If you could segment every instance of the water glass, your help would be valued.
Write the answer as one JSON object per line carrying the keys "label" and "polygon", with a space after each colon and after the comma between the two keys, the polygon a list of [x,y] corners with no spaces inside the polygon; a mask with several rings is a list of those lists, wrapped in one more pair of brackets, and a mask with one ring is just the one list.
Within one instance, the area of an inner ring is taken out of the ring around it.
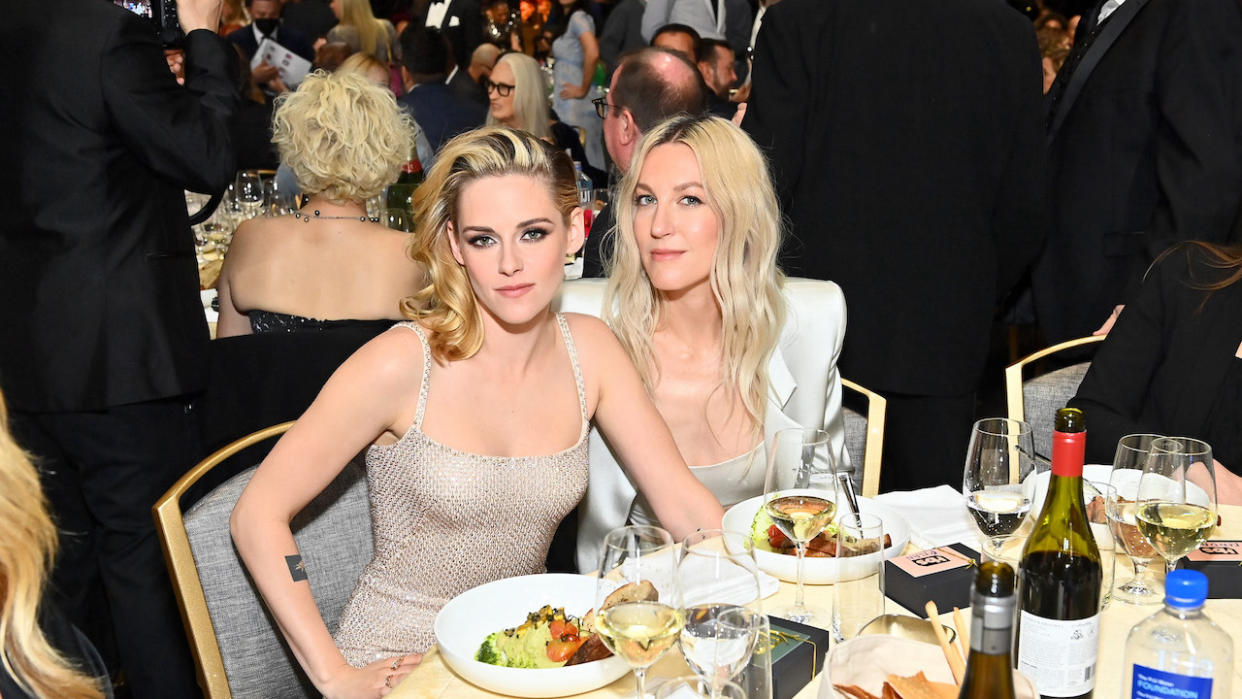
{"label": "water glass", "polygon": [[725,683],[719,687],[718,693],[713,693],[713,688],[709,688],[697,676],[682,676],[668,679],[657,688],[656,699],[699,699],[707,697],[712,697],[716,699],[748,699],[749,695],[740,685],[733,683]]}
{"label": "water glass", "polygon": [[995,555],[1003,538],[1015,534],[1024,521],[1030,509],[1035,488],[1036,463],[1033,457],[1033,431],[1027,423],[1006,418],[985,418],[976,422],[973,427],[963,474],[962,493],[985,552]]}
{"label": "water glass", "polygon": [[832,621],[833,636],[838,642],[854,638],[866,624],[885,613],[884,566],[883,551],[884,529],[881,518],[873,514],[846,514],[837,519],[837,552],[838,574],[833,592],[834,598]]}
{"label": "water glass", "polygon": [[1153,442],[1162,437],[1152,434],[1130,434],[1122,437],[1118,442],[1109,483],[1115,488],[1114,497],[1108,504],[1108,514],[1118,548],[1129,556],[1134,576],[1114,589],[1113,596],[1122,602],[1141,605],[1162,604],[1164,595],[1163,580],[1163,560],[1138,530],[1136,517],[1138,485]]}
{"label": "water glass", "polygon": [[1108,483],[1084,480],[1084,503],[1086,507],[1088,521],[1100,555],[1101,576],[1100,606],[1102,610],[1111,599],[1115,577],[1117,544],[1108,515],[1107,504],[1111,500],[1116,500],[1116,489]]}

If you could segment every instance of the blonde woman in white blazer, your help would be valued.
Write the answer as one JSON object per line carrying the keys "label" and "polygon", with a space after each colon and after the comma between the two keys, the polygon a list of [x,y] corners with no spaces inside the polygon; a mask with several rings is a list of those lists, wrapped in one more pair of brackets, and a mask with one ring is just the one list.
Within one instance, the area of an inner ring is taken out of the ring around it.
{"label": "blonde woman in white blazer", "polygon": [[[784,278],[775,265],[780,242],[778,207],[764,158],[746,134],[728,121],[712,117],[679,117],[660,125],[645,136],[615,199],[618,227],[613,239],[609,279],[573,281],[562,289],[561,310],[601,315],[612,327],[637,368],[692,471],[727,506],[763,492],[765,439],[777,430],[792,427],[827,429],[838,464],[846,464],[840,381],[836,366],[845,331],[845,303],[840,289],[832,282]],[[597,567],[600,542],[610,529],[629,523],[658,523],[599,433],[592,432],[590,444],[590,484],[580,514],[576,562],[582,571]]]}

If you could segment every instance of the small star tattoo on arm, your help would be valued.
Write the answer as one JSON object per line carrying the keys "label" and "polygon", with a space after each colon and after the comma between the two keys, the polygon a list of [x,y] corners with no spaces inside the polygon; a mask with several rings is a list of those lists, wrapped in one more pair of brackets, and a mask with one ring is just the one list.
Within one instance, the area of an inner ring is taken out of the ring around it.
{"label": "small star tattoo on arm", "polygon": [[305,563],[300,555],[285,556],[285,560],[289,568],[293,582],[308,580],[307,567]]}

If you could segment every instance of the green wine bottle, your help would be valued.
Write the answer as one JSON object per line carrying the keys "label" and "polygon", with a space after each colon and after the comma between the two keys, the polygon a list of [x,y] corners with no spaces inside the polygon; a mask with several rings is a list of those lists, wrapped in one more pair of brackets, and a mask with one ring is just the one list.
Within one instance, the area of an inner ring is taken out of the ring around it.
{"label": "green wine bottle", "polygon": [[1015,607],[1015,573],[1010,565],[999,562],[986,562],[981,565],[976,575],[974,591],[972,595],[972,617],[970,633],[970,650],[964,680],[958,695],[958,699],[1014,699],[1015,695],[1011,657],[1012,629]]}
{"label": "green wine bottle", "polygon": [[413,197],[414,191],[426,178],[421,164],[415,153],[411,158],[402,168],[397,180],[388,187],[386,196],[387,218],[387,225],[392,228],[408,232],[414,230]]}
{"label": "green wine bottle", "polygon": [[1084,699],[1092,696],[1098,650],[1102,570],[1099,549],[1093,537],[1085,509],[1082,478],[1086,433],[1083,412],[1074,408],[1058,409],[1053,440],[1052,469],[1045,504],[1023,549],[1018,603],[1017,668],[1033,681],[1042,697]]}

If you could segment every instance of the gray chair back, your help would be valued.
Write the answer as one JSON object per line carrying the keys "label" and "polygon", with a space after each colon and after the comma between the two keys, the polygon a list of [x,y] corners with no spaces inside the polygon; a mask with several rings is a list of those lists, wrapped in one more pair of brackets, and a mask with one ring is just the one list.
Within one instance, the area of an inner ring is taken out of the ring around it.
{"label": "gray chair back", "polygon": [[849,407],[842,406],[845,438],[845,449],[850,461],[851,475],[857,493],[861,493],[863,485],[863,475],[866,452],[867,428],[868,430],[867,416]]}
{"label": "gray chair back", "polygon": [[1031,427],[1036,453],[1045,458],[1051,459],[1052,435],[1056,411],[1061,408],[1076,394],[1078,388],[1091,362],[1081,362],[1036,377],[1023,382],[1023,399],[1025,420]]}
{"label": "gray chair back", "polygon": [[[251,467],[209,492],[184,515],[184,522],[233,697],[319,697],[288,648],[235,550],[229,530],[229,518],[235,503],[256,469]],[[314,599],[331,632],[335,631],[337,620],[361,572],[372,556],[373,544],[365,472],[356,459],[292,521],[292,530],[305,564]]]}

